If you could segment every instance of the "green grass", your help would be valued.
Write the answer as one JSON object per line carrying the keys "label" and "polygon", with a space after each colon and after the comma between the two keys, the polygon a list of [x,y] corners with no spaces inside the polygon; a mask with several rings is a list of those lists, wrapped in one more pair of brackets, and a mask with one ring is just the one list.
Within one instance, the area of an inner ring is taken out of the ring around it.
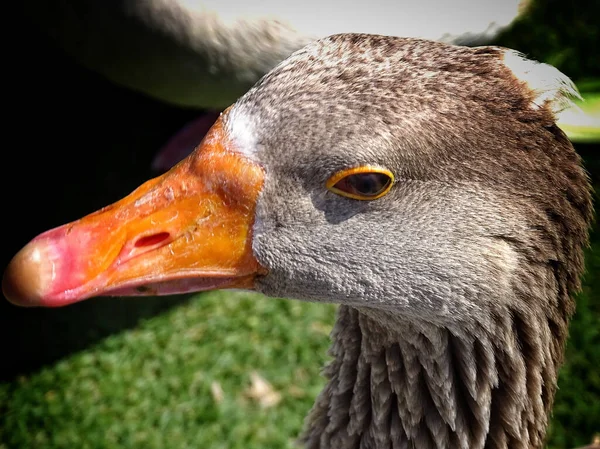
{"label": "green grass", "polygon": [[563,111],[560,117],[558,124],[565,132],[571,141],[575,142],[586,143],[600,142],[600,82],[596,80],[595,86],[596,91],[590,92],[582,91],[582,101],[576,101],[579,110]]}
{"label": "green grass", "polygon": [[[65,359],[34,374],[0,386],[0,401],[4,408],[0,424],[0,448],[204,448],[290,448],[302,427],[303,418],[325,381],[319,374],[326,357],[328,338],[335,311],[333,306],[274,299],[246,293],[215,292],[198,296],[185,305],[143,322],[137,328],[110,337],[85,351]],[[252,372],[256,372],[271,384],[282,400],[274,407],[264,407],[248,396]],[[211,385],[216,382],[222,387],[223,399],[218,402],[211,392]]]}

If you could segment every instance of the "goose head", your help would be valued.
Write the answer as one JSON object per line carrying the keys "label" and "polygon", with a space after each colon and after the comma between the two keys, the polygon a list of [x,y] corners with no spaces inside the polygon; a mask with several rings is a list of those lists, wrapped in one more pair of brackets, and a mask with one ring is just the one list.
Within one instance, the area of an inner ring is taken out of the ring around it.
{"label": "goose head", "polygon": [[512,50],[490,47],[468,48],[423,40],[345,33],[315,41],[287,58],[223,113],[195,152],[167,173],[144,184],[126,198],[91,215],[38,236],[15,256],[3,276],[3,290],[9,301],[25,306],[61,306],[93,296],[156,295],[225,288],[252,289],[271,296],[341,303],[328,372],[330,382],[315,405],[305,438],[307,447],[405,447],[529,448],[542,446],[576,290],[583,267],[582,253],[592,212],[589,183],[576,152],[555,122],[555,114],[576,94],[570,81],[553,67],[527,60]]}

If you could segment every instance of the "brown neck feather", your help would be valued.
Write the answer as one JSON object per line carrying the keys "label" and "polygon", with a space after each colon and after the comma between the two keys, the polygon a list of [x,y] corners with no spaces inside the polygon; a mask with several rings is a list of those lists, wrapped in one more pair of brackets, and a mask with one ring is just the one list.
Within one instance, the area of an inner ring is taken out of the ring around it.
{"label": "brown neck feather", "polygon": [[555,392],[558,368],[561,364],[566,324],[556,327],[541,313],[512,311],[495,320],[492,329],[479,329],[468,333],[463,330],[397,318],[390,320],[389,315],[378,311],[340,306],[338,319],[333,332],[332,361],[324,371],[329,380],[308,418],[308,427],[303,438],[305,446],[312,449],[395,448],[535,449],[543,446],[547,423]]}

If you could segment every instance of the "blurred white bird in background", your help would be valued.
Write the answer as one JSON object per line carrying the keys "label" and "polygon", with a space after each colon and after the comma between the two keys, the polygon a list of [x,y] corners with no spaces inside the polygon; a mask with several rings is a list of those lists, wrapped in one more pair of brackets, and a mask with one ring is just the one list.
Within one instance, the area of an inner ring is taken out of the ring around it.
{"label": "blurred white bird in background", "polygon": [[[48,1],[39,0],[24,4],[29,18],[71,56],[88,68],[101,74],[114,82],[173,105],[199,109],[199,118],[189,123],[164,146],[152,163],[156,170],[165,170],[192,151],[212,124],[221,110],[230,105],[263,75],[290,54],[314,39],[341,32],[356,32],[424,38],[466,45],[479,45],[489,43],[504,29],[527,10],[528,0],[459,0],[439,1],[373,0],[366,2],[315,1],[283,2],[276,0],[251,1],[235,0],[108,0]],[[576,126],[581,117],[572,113],[567,118]]]}

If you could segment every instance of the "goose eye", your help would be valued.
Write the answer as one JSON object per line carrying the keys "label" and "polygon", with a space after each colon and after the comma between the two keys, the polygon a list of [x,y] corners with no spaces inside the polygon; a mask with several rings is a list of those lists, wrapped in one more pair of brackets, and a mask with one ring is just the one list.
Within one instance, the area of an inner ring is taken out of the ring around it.
{"label": "goose eye", "polygon": [[326,187],[335,193],[349,198],[361,200],[371,200],[379,198],[386,194],[392,186],[394,178],[390,171],[383,169],[371,167],[359,167],[335,173],[327,182]]}

